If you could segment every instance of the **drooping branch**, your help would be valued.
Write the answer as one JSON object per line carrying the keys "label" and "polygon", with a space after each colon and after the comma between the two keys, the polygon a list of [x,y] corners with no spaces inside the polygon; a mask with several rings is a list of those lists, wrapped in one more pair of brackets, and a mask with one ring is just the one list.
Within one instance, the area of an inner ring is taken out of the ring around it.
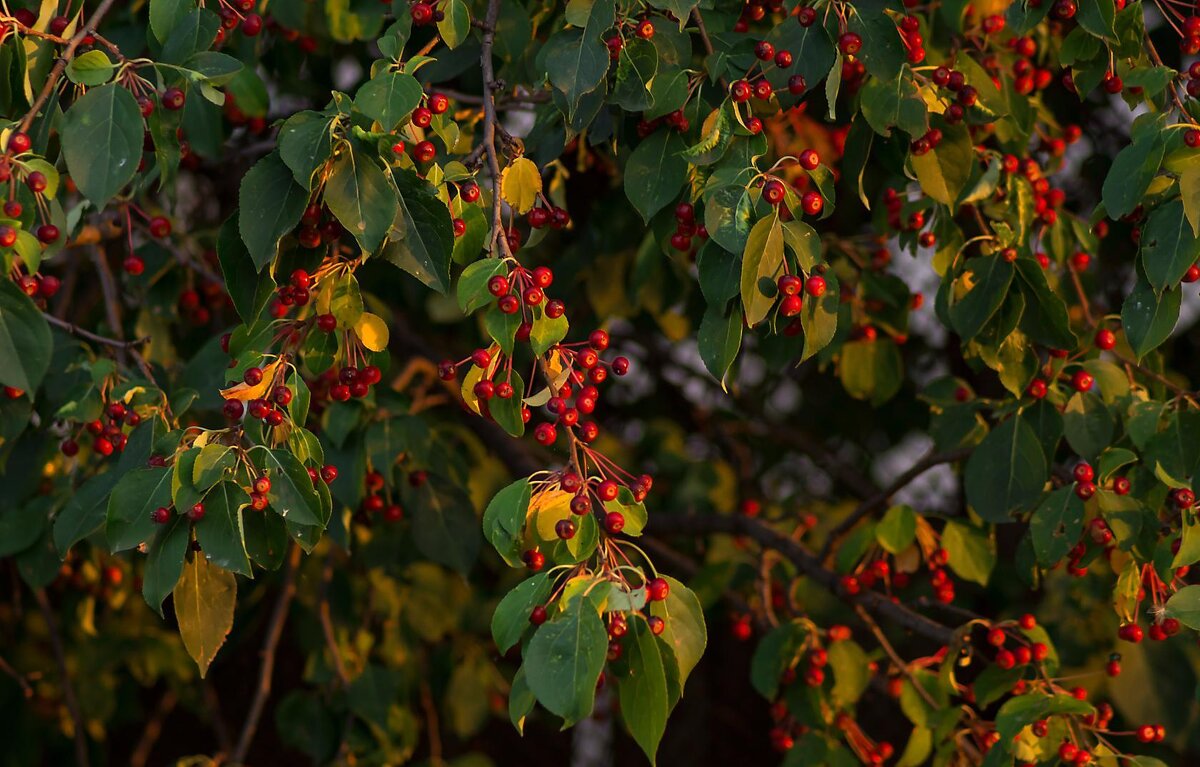
{"label": "drooping branch", "polygon": [[69,334],[91,342],[119,349],[129,349],[149,342],[150,338],[145,337],[129,341],[103,336],[92,332],[47,313],[42,313],[48,323],[63,330]]}
{"label": "drooping branch", "polygon": [[762,546],[779,552],[802,572],[827,590],[851,600],[887,621],[940,644],[948,644],[954,636],[954,630],[915,612],[878,592],[865,591],[853,597],[842,594],[838,574],[824,566],[820,559],[799,542],[776,530],[760,519],[738,515],[675,516],[659,514],[652,517],[648,529],[650,533],[662,537],[677,535],[729,534],[746,536]]}

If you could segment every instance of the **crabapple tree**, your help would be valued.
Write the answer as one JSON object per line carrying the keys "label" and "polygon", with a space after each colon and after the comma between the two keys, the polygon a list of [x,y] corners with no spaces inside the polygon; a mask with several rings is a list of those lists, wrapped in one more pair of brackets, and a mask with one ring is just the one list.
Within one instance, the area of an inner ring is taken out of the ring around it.
{"label": "crabapple tree", "polygon": [[1195,284],[1200,275],[1200,8],[1189,0],[151,0],[11,0],[0,8],[0,259],[0,570],[0,705],[6,764],[269,764],[303,759],[320,764],[579,764],[597,749],[622,763],[957,766],[1197,764],[1197,707],[1200,533],[1200,406]]}

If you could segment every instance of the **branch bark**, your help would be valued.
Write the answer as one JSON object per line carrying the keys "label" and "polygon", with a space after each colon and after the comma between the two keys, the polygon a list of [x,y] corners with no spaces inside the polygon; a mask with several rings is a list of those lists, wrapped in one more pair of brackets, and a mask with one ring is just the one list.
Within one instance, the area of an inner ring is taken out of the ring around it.
{"label": "branch bark", "polygon": [[894,495],[927,471],[937,466],[962,460],[969,456],[972,449],[968,447],[939,453],[932,450],[894,480],[891,484],[860,503],[850,515],[832,529],[818,556],[819,561],[824,562],[838,543],[863,519],[884,509]]}
{"label": "branch bark", "polygon": [[272,677],[276,652],[295,591],[295,579],[301,553],[300,548],[293,542],[284,569],[281,588],[268,624],[262,650],[262,657],[257,688],[237,743],[230,760],[234,764],[243,764],[256,731],[272,687]]}
{"label": "branch bark", "polygon": [[87,36],[96,29],[100,22],[114,4],[115,0],[103,0],[86,24],[81,24],[75,34],[69,41],[65,50],[52,68],[42,89],[18,126],[19,132],[28,132],[33,121],[49,99],[70,60],[74,57],[76,50]]}

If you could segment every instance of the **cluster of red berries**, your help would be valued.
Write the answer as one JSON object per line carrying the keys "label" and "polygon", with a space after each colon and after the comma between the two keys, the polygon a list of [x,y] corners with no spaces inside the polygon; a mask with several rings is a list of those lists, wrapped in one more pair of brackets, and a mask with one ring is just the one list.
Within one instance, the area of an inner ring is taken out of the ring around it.
{"label": "cluster of red berries", "polygon": [[[45,308],[46,300],[56,295],[61,288],[61,281],[55,275],[29,274],[19,274],[14,274],[12,279],[25,294],[35,301],[39,308]],[[0,247],[8,247],[3,244],[7,233],[5,230],[11,230],[11,227],[0,226]]]}
{"label": "cluster of red berries", "polygon": [[[921,210],[911,211],[907,216],[902,218],[906,198],[893,188],[889,187],[884,190],[884,201],[887,226],[897,231],[920,231],[926,224],[925,212]],[[936,239],[925,238],[918,241],[924,246],[929,247],[936,243]],[[890,261],[890,252],[887,259]]]}
{"label": "cluster of red berries", "polygon": [[[913,16],[906,16],[900,19],[898,26],[902,42],[906,49],[906,57],[909,63],[914,66],[924,61],[926,56],[926,52],[923,46],[923,38],[919,30],[919,20]],[[998,19],[1002,30],[1004,21],[1003,16],[992,16],[985,19],[984,28],[986,32],[990,24],[994,26],[994,20]]]}
{"label": "cluster of red berries", "polygon": [[[489,293],[497,299],[496,304],[501,313],[512,315],[522,311],[522,307],[535,307],[545,304],[544,313],[549,319],[559,319],[565,312],[565,306],[560,299],[546,299],[545,290],[553,283],[554,275],[550,267],[540,266],[530,270],[518,265],[506,275],[498,274],[489,279],[487,286]],[[527,320],[517,329],[517,340],[524,342],[528,340],[533,325]],[[488,354],[484,351],[482,357],[478,351],[472,356],[481,359]],[[480,367],[486,367],[491,361],[489,356],[482,366],[475,362]]]}
{"label": "cluster of red berries", "polygon": [[[171,234],[172,226],[168,218],[160,215],[148,217],[146,228],[151,237],[155,239],[165,239]],[[144,258],[131,251],[122,262],[122,269],[131,276],[140,276],[145,270]],[[130,224],[133,218],[129,218]]]}
{"label": "cluster of red berries", "polygon": [[1002,669],[1007,670],[1020,666],[1026,666],[1033,662],[1041,663],[1049,654],[1049,647],[1044,643],[1030,640],[1015,629],[1019,628],[1021,632],[1031,631],[1036,625],[1035,617],[1026,613],[1017,621],[1015,626],[1009,629],[999,626],[992,627],[987,634],[987,643],[996,650],[992,661]]}
{"label": "cluster of red berries", "polygon": [[283,316],[291,306],[306,306],[312,298],[311,290],[314,286],[314,280],[305,269],[297,268],[290,275],[289,282],[279,286],[271,307],[272,316]]}
{"label": "cluster of red berries", "polygon": [[220,0],[220,6],[218,12],[221,22],[214,44],[219,47],[226,39],[226,34],[237,28],[247,37],[255,37],[262,31],[264,24],[262,16],[255,12],[256,0],[236,0],[233,4],[226,0]]}
{"label": "cluster of red berries", "polygon": [[[23,173],[25,185],[37,196],[43,194],[48,184],[46,176],[41,171],[29,171],[17,164],[15,158],[31,151],[32,143],[30,136],[22,131],[16,131],[9,135],[5,153],[0,159],[0,183],[14,183],[14,170],[19,174]],[[36,237],[44,246],[58,241],[61,233],[57,226],[47,222],[37,227],[33,232]],[[17,241],[17,231],[12,226],[5,226],[0,229],[0,247],[10,247]],[[22,213],[22,206],[14,199],[4,205],[4,217],[18,219]]]}
{"label": "cluster of red berries", "polygon": [[663,125],[678,132],[685,132],[690,128],[690,123],[682,109],[680,109],[651,120],[640,119],[636,128],[639,138],[646,138]]}
{"label": "cluster of red berries", "polygon": [[[411,157],[418,164],[428,163],[434,160],[437,155],[437,150],[432,141],[426,139],[417,142],[412,146]],[[394,155],[399,156],[405,154],[407,148],[406,143],[402,140],[398,140],[393,143],[391,149]]]}
{"label": "cluster of red berries", "polygon": [[696,214],[694,206],[690,203],[685,201],[676,205],[674,215],[677,223],[676,228],[670,239],[671,247],[682,252],[690,251],[693,244],[693,239],[698,237],[702,241],[707,240],[709,235],[705,225],[696,223]]}
{"label": "cluster of red berries", "polygon": [[944,118],[948,124],[960,123],[965,115],[965,110],[975,105],[978,101],[978,92],[976,88],[966,83],[966,76],[960,71],[943,65],[936,68],[930,76],[933,83],[940,88],[944,88],[955,94],[955,101],[947,106],[944,114]]}
{"label": "cluster of red berries", "polygon": [[312,384],[312,391],[314,400],[327,398],[333,401],[340,402],[365,398],[370,392],[371,388],[382,380],[382,372],[377,365],[367,365],[360,368],[353,365],[347,365],[336,371],[332,370],[325,371]]}
{"label": "cluster of red berries", "polygon": [[213,315],[212,308],[232,307],[232,300],[219,282],[205,280],[200,287],[203,293],[191,288],[186,288],[180,292],[177,304],[180,316],[196,326],[203,326],[212,321]]}
{"label": "cluster of red berries", "polygon": [[525,218],[532,229],[541,229],[547,226],[555,230],[565,229],[572,222],[569,213],[565,209],[558,206],[539,206],[531,209]]}
{"label": "cluster of red berries", "polygon": [[[84,432],[91,437],[93,451],[104,458],[123,451],[127,443],[128,436],[125,429],[133,429],[141,423],[142,418],[135,410],[120,402],[110,402],[104,408],[103,417],[84,423]],[[80,447],[76,437],[68,437],[60,443],[60,450],[66,457],[73,457],[78,454]]]}
{"label": "cluster of red berries", "polygon": [[[1036,41],[1027,35],[1010,39],[1006,45],[1019,57],[1013,62],[1010,70],[1013,89],[1018,93],[1025,95],[1047,88],[1054,80],[1054,75],[1050,70],[1035,65],[1038,48]],[[984,57],[981,63],[985,70],[995,77],[999,76],[1001,72],[999,60],[995,55],[989,55]]]}
{"label": "cluster of red berries", "polygon": [[815,271],[806,280],[797,275],[789,274],[781,275],[777,281],[777,286],[780,296],[779,309],[781,316],[789,318],[799,315],[803,307],[802,291],[813,298],[819,298],[824,295],[827,289],[827,283],[823,276]]}
{"label": "cluster of red berries", "polygon": [[741,34],[747,32],[751,23],[762,21],[768,13],[777,13],[783,10],[783,0],[747,0],[744,4],[740,15],[733,28],[734,32]]}
{"label": "cluster of red berries", "polygon": [[[391,523],[400,521],[404,517],[403,509],[399,503],[389,502],[385,494],[385,479],[383,473],[373,470],[365,473],[364,484],[368,494],[364,498],[360,507],[361,515],[359,519],[365,521],[369,515],[377,514],[382,517],[384,521]],[[418,484],[424,481],[423,476],[417,480]],[[411,483],[416,473],[409,478]]]}
{"label": "cluster of red berries", "polygon": [[313,249],[338,241],[345,231],[335,217],[321,204],[314,203],[307,206],[296,231],[296,238],[303,248]]}

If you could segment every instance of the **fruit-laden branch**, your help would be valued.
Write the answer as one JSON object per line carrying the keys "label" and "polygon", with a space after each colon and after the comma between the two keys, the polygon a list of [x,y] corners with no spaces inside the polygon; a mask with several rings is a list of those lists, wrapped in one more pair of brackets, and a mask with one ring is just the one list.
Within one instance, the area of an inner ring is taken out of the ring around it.
{"label": "fruit-laden branch", "polygon": [[818,556],[819,561],[825,562],[839,542],[863,519],[885,509],[894,495],[927,471],[937,466],[962,461],[970,455],[972,448],[964,447],[945,452],[936,452],[932,450],[887,486],[858,505],[851,514],[831,530]]}
{"label": "fruit-laden branch", "polygon": [[47,77],[42,89],[17,128],[17,132],[27,133],[38,113],[49,99],[68,64],[83,41],[94,30],[113,5],[115,0],[103,0],[86,23],[81,23]]}
{"label": "fruit-laden branch", "polygon": [[[681,535],[696,535],[720,533],[746,536],[764,547],[780,552],[803,573],[832,593],[843,595],[839,586],[839,575],[832,570],[825,568],[817,557],[800,543],[774,529],[760,519],[738,515],[710,515],[692,516],[659,514],[653,517],[647,531],[658,536]],[[885,595],[872,591],[864,591],[851,599],[876,615],[912,632],[944,645],[953,640],[954,630],[892,601]]]}

